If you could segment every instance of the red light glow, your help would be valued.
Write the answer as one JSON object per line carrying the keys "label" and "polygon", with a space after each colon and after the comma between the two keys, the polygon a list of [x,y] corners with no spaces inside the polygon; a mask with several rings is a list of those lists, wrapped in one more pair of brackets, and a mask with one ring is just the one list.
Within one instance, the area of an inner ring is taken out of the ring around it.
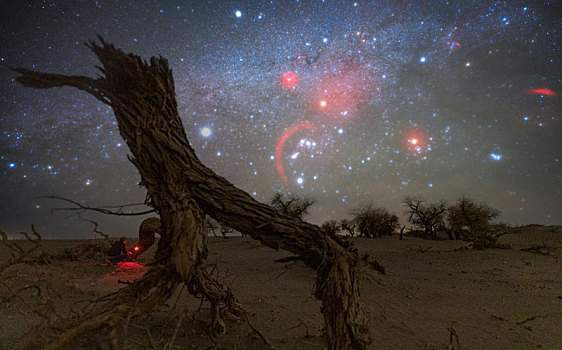
{"label": "red light glow", "polygon": [[139,249],[139,246],[135,246],[133,249],[136,251],[140,250]]}
{"label": "red light glow", "polygon": [[447,41],[446,45],[450,51],[455,51],[461,48],[462,47],[461,43],[453,41]]}
{"label": "red light glow", "polygon": [[313,111],[320,112],[323,119],[328,119],[332,122],[338,123],[345,122],[353,122],[358,111],[362,108],[363,104],[367,101],[368,91],[379,91],[374,84],[369,72],[357,62],[339,60],[335,58],[330,59],[321,67],[322,71],[310,84],[311,98],[311,107]]}
{"label": "red light glow", "polygon": [[281,80],[282,85],[286,88],[290,89],[295,87],[298,83],[299,79],[297,74],[293,72],[287,72],[282,75]]}
{"label": "red light glow", "polygon": [[416,129],[407,132],[405,136],[405,148],[410,152],[414,154],[421,154],[428,150],[429,148],[427,139],[423,132]]}
{"label": "red light glow", "polygon": [[557,95],[558,94],[554,91],[547,88],[538,88],[536,89],[530,89],[526,90],[526,93],[529,94],[537,94],[552,97]]}
{"label": "red light glow", "polygon": [[140,270],[144,269],[144,265],[142,263],[136,262],[127,262],[123,261],[117,263],[118,268],[122,270]]}
{"label": "red light glow", "polygon": [[307,122],[300,122],[290,127],[283,132],[277,143],[276,152],[276,167],[279,174],[283,181],[287,184],[288,182],[287,178],[284,172],[282,160],[284,146],[287,140],[293,136],[297,132],[301,130],[313,130],[318,128],[318,126],[314,124]]}

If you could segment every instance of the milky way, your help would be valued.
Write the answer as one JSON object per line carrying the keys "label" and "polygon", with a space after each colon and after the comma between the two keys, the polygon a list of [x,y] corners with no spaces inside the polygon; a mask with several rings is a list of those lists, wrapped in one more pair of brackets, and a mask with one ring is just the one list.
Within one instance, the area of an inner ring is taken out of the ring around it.
{"label": "milky way", "polygon": [[[3,1],[0,28],[0,230],[12,232],[27,230],[31,222],[48,237],[93,236],[91,224],[50,209],[64,204],[38,197],[53,194],[97,206],[144,202],[145,190],[138,186],[139,174],[127,160],[128,150],[118,131],[112,110],[93,97],[71,88],[36,90],[17,85],[10,67],[24,67],[48,72],[97,76],[95,57],[84,44],[99,34],[107,41],[145,58],[159,55],[168,58],[175,79],[178,107],[189,141],[204,164],[263,202],[279,192],[308,196],[318,201],[307,219],[316,223],[346,217],[350,208],[371,201],[402,216],[405,210],[401,203],[406,196],[453,202],[463,194],[501,210],[500,221],[515,224],[562,224],[561,107],[560,3],[544,1],[316,1],[133,1],[129,2],[103,1]],[[135,234],[139,218],[113,218],[95,216],[102,230],[114,235]]]}

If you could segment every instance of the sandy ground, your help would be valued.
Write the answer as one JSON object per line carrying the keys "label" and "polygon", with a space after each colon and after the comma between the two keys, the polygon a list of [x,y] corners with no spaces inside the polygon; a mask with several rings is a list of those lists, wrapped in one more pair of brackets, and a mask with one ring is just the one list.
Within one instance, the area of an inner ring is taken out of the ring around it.
{"label": "sandy ground", "polygon": [[[562,227],[527,226],[501,238],[501,242],[511,244],[512,249],[454,250],[466,244],[458,241],[427,241],[413,238],[353,239],[362,254],[367,252],[386,268],[385,277],[365,268],[361,282],[362,303],[369,318],[373,342],[372,349],[445,349],[449,341],[450,327],[454,328],[463,349],[503,349],[507,350],[562,349]],[[315,272],[300,263],[280,264],[272,261],[289,254],[271,250],[248,238],[211,238],[209,242],[210,255],[208,260],[220,278],[228,284],[245,307],[252,325],[262,333],[276,349],[324,349],[326,345],[322,337],[322,319],[319,302],[312,296]],[[50,265],[24,264],[11,267],[0,275],[0,349],[34,348],[44,340],[46,320],[31,310],[53,310],[63,317],[90,310],[91,301],[124,287],[119,281],[130,281],[142,275],[147,267],[141,264],[131,264],[115,268],[101,265],[99,260],[73,261],[62,257],[64,249],[76,246],[81,241],[45,241],[43,248],[56,258]],[[123,349],[162,349],[169,343],[178,324],[172,349],[268,349],[258,335],[243,321],[230,324],[226,334],[217,336],[207,333],[208,306],[181,290],[160,310],[147,318],[131,320],[119,337]],[[106,349],[102,335],[84,336],[68,349]],[[6,299],[12,291],[26,286],[39,286],[41,293],[33,287],[20,293],[21,298]],[[543,254],[519,250],[539,244],[551,248]],[[3,246],[0,250],[0,263],[10,256]],[[149,261],[153,248],[141,260]]]}

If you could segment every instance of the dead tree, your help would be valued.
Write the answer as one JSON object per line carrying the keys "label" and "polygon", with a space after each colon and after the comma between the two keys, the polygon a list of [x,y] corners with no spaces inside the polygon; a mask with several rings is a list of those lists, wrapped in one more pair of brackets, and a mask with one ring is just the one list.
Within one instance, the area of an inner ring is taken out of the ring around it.
{"label": "dead tree", "polygon": [[207,255],[205,214],[275,249],[283,249],[301,257],[307,265],[317,270],[315,297],[322,302],[321,308],[325,321],[325,332],[330,349],[366,349],[371,341],[367,320],[360,306],[358,282],[358,256],[327,235],[317,226],[278,213],[270,207],[257,201],[202,164],[189,144],[177,110],[174,81],[166,59],[153,57],[147,62],[132,54],[127,54],[100,39],[100,44],[92,41],[89,46],[102,63],[100,70],[103,75],[96,78],[41,73],[25,69],[14,69],[20,74],[16,79],[25,86],[39,88],[71,86],[87,92],[112,107],[122,136],[133,154],[130,159],[140,172],[142,185],[147,188],[147,205],[152,206],[161,218],[161,237],[155,257],[156,261],[144,277],[121,290],[112,301],[111,305],[66,332],[46,347],[54,350],[71,341],[83,332],[106,329],[110,347],[117,347],[116,328],[120,321],[130,317],[149,313],[168,299],[180,283],[186,283],[191,293],[203,295],[210,302],[213,313],[213,324],[217,330],[224,330],[226,319],[240,316],[242,309],[232,294],[202,268],[201,264]]}
{"label": "dead tree", "polygon": [[409,222],[423,230],[423,239],[437,239],[437,231],[445,227],[444,220],[446,209],[445,203],[440,201],[433,203],[426,203],[420,198],[407,197],[403,203],[408,206]]}
{"label": "dead tree", "polygon": [[283,195],[277,192],[271,200],[269,204],[274,209],[279,213],[283,215],[294,217],[301,219],[309,213],[309,209],[317,202],[315,200],[308,198],[300,198],[294,195]]}

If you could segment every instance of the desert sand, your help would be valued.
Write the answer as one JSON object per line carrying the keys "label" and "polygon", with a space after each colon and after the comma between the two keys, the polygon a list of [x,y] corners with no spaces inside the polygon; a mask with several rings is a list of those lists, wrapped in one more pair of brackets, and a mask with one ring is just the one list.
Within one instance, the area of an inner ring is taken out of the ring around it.
{"label": "desert sand", "polygon": [[[362,268],[361,296],[364,309],[369,318],[373,341],[371,349],[447,349],[452,331],[456,333],[461,349],[503,349],[507,350],[548,349],[562,349],[562,227],[547,227],[535,225],[514,229],[499,240],[512,248],[482,250],[460,249],[468,243],[460,241],[433,241],[407,237],[401,240],[396,236],[377,239],[354,238],[353,242],[361,254],[367,253],[385,267],[386,274],[382,275],[366,266]],[[48,315],[55,326],[59,317],[65,317],[89,311],[94,305],[90,302],[118,290],[143,274],[155,251],[154,247],[140,257],[141,264],[126,264],[120,267],[105,266],[99,258],[73,261],[64,256],[65,249],[71,249],[83,241],[54,241],[44,241],[41,249],[54,258],[50,264],[21,264],[9,267],[0,277],[0,349],[25,349],[41,346],[49,333],[47,320],[33,310]],[[313,296],[315,272],[298,262],[277,263],[273,260],[289,256],[286,252],[272,250],[247,237],[214,238],[210,237],[208,265],[233,291],[245,308],[251,323],[275,349],[324,349],[326,345],[322,335],[323,320],[319,303]],[[119,335],[121,349],[269,349],[259,335],[243,321],[230,323],[224,335],[209,334],[206,323],[209,319],[208,305],[189,295],[183,289],[157,312],[145,318],[132,319]],[[106,349],[103,334],[82,336],[78,343],[72,344],[68,349]],[[10,253],[3,245],[0,249],[0,263],[7,261]],[[19,297],[7,299],[13,291],[27,286],[33,286],[19,293]],[[543,248],[529,251],[520,250],[538,246]],[[128,246],[134,245],[134,239],[129,239]]]}

